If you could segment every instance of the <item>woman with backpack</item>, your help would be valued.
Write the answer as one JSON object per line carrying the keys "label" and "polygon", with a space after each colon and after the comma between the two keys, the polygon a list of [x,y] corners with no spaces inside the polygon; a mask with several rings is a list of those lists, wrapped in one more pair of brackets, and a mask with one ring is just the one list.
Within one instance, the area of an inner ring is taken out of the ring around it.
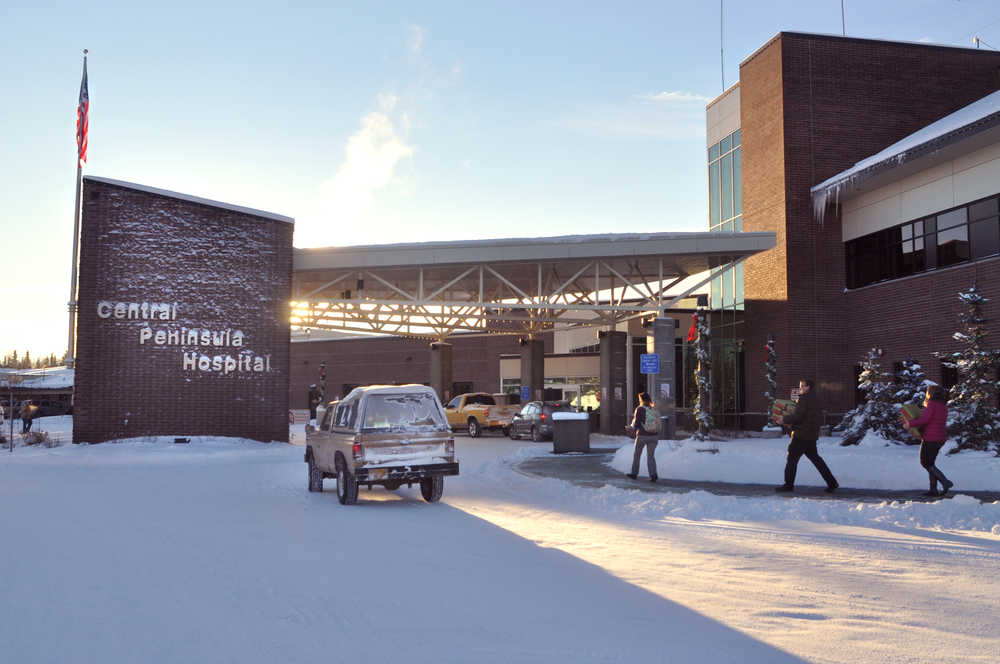
{"label": "woman with backpack", "polygon": [[659,413],[654,407],[648,393],[642,391],[638,396],[640,404],[635,410],[632,422],[628,429],[635,435],[634,452],[631,472],[626,475],[632,479],[637,479],[640,460],[644,446],[647,456],[647,468],[650,481],[655,483],[658,478],[655,457],[655,451],[658,443],[659,423]]}

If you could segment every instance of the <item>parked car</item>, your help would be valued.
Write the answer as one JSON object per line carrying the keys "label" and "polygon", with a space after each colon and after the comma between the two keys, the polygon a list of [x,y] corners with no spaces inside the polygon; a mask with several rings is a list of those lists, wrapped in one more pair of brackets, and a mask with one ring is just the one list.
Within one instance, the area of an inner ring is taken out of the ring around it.
{"label": "parked car", "polygon": [[308,490],[321,493],[325,478],[336,478],[338,501],[346,505],[356,503],[359,485],[381,485],[390,490],[418,483],[423,497],[428,503],[439,500],[443,491],[444,476],[460,474],[454,451],[454,438],[437,395],[432,388],[420,385],[357,387],[341,400],[328,404],[318,427],[306,425],[306,450],[304,459],[308,465]]}
{"label": "parked car", "polygon": [[471,438],[479,437],[484,430],[501,430],[506,433],[513,415],[519,411],[519,405],[507,405],[509,395],[502,393],[491,394],[480,392],[459,395],[453,398],[445,407],[445,413],[450,426],[455,430],[467,429]]}
{"label": "parked car", "polygon": [[568,402],[562,401],[532,401],[524,405],[518,413],[514,415],[509,428],[509,435],[511,439],[518,439],[527,434],[534,442],[540,442],[546,439],[551,439],[553,434],[552,417],[553,412],[575,412]]}

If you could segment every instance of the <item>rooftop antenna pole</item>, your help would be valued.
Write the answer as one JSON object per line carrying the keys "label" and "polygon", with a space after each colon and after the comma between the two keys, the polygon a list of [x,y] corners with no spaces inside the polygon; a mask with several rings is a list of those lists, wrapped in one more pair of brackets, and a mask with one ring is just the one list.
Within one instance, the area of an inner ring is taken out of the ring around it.
{"label": "rooftop antenna pole", "polygon": [[722,91],[724,92],[726,88],[725,84],[724,67],[724,53],[723,30],[723,8],[724,0],[720,0],[720,68],[722,87]]}
{"label": "rooftop antenna pole", "polygon": [[846,36],[846,24],[845,19],[844,0],[841,0],[842,20],[842,32],[843,36]]}

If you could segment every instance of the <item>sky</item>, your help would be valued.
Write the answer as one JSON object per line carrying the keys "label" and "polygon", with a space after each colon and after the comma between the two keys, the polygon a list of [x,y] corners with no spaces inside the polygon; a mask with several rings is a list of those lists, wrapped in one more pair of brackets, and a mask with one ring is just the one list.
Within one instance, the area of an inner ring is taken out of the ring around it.
{"label": "sky", "polygon": [[[841,3],[835,0],[686,2],[386,2],[190,3],[59,2],[8,0],[0,6],[0,66],[5,102],[0,107],[0,184],[3,196],[0,301],[0,352],[64,355],[72,255],[76,147],[75,128],[83,49],[89,49],[90,134],[85,174],[131,182],[295,217],[295,247],[627,232],[707,231],[705,105],[738,79],[739,63],[781,30],[841,34]],[[849,36],[958,45],[1000,48],[1000,7],[992,0],[844,0],[844,25]]]}

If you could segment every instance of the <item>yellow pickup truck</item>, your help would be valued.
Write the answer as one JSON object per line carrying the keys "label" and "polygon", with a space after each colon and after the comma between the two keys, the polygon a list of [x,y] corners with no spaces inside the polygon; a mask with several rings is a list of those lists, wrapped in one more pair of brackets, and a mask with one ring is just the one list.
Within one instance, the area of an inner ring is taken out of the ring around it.
{"label": "yellow pickup truck", "polygon": [[453,430],[466,429],[471,437],[479,437],[484,430],[502,430],[506,436],[512,417],[519,411],[521,405],[509,403],[515,396],[502,393],[493,393],[476,392],[455,396],[444,408],[448,423]]}

